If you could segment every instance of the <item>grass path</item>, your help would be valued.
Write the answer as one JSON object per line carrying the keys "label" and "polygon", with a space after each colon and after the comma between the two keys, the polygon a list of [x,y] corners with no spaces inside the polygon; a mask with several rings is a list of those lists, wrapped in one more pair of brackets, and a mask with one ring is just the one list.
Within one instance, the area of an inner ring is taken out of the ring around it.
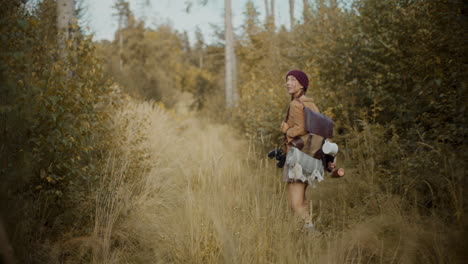
{"label": "grass path", "polygon": [[[183,118],[151,103],[129,104],[126,112],[116,117],[116,123],[127,121],[127,140],[131,141],[137,135],[146,135],[145,139],[134,144],[121,143],[129,148],[127,159],[121,160],[110,158],[108,162],[111,176],[104,186],[110,191],[101,193],[97,198],[98,207],[94,234],[100,241],[93,254],[95,263],[411,263],[417,253],[416,238],[426,234],[403,217],[399,198],[390,195],[370,196],[372,187],[365,180],[359,179],[354,170],[348,170],[346,179],[338,180],[327,178],[315,189],[308,189],[309,205],[322,236],[315,236],[300,230],[301,224],[289,211],[284,184],[274,162],[259,154],[252,144],[237,135],[229,126],[214,124],[189,116]],[[145,162],[150,169],[138,175],[126,175],[134,150],[149,150],[149,157]]]}

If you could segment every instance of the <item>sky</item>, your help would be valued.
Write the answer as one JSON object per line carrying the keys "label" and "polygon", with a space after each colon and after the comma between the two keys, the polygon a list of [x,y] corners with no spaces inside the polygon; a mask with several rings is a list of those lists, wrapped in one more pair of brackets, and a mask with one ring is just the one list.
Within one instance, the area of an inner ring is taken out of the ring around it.
{"label": "sky", "polygon": [[[224,0],[209,0],[207,4],[203,6],[200,0],[191,0],[194,4],[188,14],[185,10],[187,0],[130,0],[130,9],[138,19],[145,18],[145,23],[147,26],[154,27],[161,24],[170,24],[179,32],[187,31],[192,44],[195,38],[195,31],[197,26],[200,28],[207,43],[212,43],[216,41],[214,34],[214,30],[211,24],[224,29],[223,13],[224,15]],[[89,27],[90,33],[94,33],[94,40],[100,40],[104,39],[113,40],[115,32],[117,28],[117,18],[111,15],[115,12],[112,8],[114,4],[115,0],[82,0],[86,11],[85,20],[85,24]],[[277,26],[284,25],[289,29],[289,5],[288,0],[275,0],[275,17]],[[241,27],[244,20],[244,16],[245,6],[248,0],[231,0],[232,4],[233,21],[233,25],[237,33],[240,33]],[[264,0],[252,0],[255,6],[259,12],[261,21],[264,21],[265,15],[265,11]],[[296,20],[300,19],[302,15],[302,0],[295,0],[295,16]],[[149,1],[149,6],[142,4]]]}

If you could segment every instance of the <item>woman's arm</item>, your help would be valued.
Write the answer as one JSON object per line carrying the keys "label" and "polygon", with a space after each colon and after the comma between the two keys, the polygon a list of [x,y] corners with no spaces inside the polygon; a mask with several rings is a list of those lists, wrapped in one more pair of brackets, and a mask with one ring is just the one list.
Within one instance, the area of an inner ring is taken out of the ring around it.
{"label": "woman's arm", "polygon": [[289,128],[289,125],[287,124],[288,123],[283,121],[280,127],[280,130],[284,133],[286,133]]}
{"label": "woman's arm", "polygon": [[286,133],[288,137],[293,137],[305,135],[307,132],[305,131],[304,122],[304,114],[303,105],[297,101],[293,100],[290,104],[289,117],[288,117],[291,122],[292,122],[292,126],[287,129]]}

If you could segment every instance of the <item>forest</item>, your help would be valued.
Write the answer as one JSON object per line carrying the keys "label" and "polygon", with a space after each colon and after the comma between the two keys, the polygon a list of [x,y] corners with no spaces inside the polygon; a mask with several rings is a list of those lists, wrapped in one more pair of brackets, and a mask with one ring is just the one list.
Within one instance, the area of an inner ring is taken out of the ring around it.
{"label": "forest", "polygon": [[[96,41],[80,23],[86,11],[74,0],[1,0],[0,25],[0,263],[422,263],[464,263],[468,260],[467,180],[468,32],[468,3],[463,0],[348,0],[316,0],[290,1],[290,26],[278,25],[273,0],[265,0],[266,16],[261,16],[255,1],[246,0],[242,11],[243,25],[233,32],[229,0],[224,0],[225,27],[216,29],[214,42],[209,42],[200,29],[195,32],[195,42],[169,24],[152,25],[143,19],[138,19],[127,0],[114,0],[115,23],[119,24],[113,40]],[[285,75],[291,68],[307,72],[310,82],[307,96],[312,97],[322,113],[334,120],[334,140],[339,146],[338,165],[346,170],[346,177],[334,179],[329,176],[314,188],[307,188],[308,206],[319,233],[313,235],[301,230],[301,220],[290,211],[285,183],[280,180],[282,172],[267,156],[268,151],[279,146],[283,138],[280,128],[290,101],[285,88]],[[204,5],[207,1],[179,1],[181,6]],[[294,8],[300,8],[301,17],[294,17]]]}

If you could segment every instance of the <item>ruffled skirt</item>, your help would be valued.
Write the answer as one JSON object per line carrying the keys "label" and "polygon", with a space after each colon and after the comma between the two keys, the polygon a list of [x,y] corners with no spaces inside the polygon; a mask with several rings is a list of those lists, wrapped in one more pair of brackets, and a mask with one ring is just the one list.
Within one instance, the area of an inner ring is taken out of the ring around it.
{"label": "ruffled skirt", "polygon": [[321,182],[324,177],[324,170],[323,166],[322,161],[311,156],[301,151],[294,147],[291,147],[287,155],[285,164],[283,172],[283,181],[286,182],[297,182],[297,181],[312,185],[314,188],[316,182]]}

